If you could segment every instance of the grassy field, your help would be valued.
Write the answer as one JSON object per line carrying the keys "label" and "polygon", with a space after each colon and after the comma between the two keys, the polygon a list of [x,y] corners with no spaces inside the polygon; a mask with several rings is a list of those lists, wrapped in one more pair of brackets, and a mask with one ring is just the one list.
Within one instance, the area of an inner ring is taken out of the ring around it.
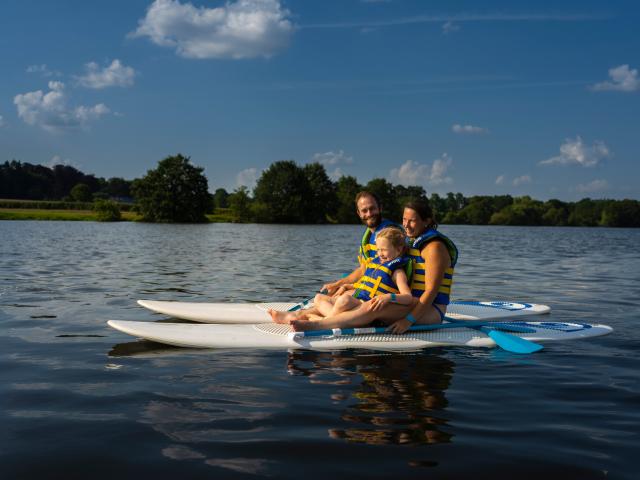
{"label": "grassy field", "polygon": [[[0,220],[53,220],[76,221],[97,221],[96,213],[90,210],[70,210],[36,209],[4,208],[0,208]],[[210,214],[206,215],[210,223],[228,223],[233,220],[228,212]],[[121,212],[122,221],[136,221],[140,220],[140,216],[133,212]]]}
{"label": "grassy field", "polygon": [[[38,209],[0,208],[0,220],[54,220],[77,221],[96,221],[97,218],[96,213],[90,210],[60,210]],[[134,221],[140,217],[132,212],[121,212],[123,221]]]}

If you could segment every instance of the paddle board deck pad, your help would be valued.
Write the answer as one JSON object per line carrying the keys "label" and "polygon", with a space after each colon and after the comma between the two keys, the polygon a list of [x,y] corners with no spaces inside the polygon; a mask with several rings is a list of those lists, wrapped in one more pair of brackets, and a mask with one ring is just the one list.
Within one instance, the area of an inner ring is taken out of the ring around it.
{"label": "paddle board deck pad", "polygon": [[[292,349],[333,350],[358,348],[375,350],[398,351],[406,351],[438,346],[495,347],[494,341],[485,334],[472,328],[460,327],[417,332],[410,332],[400,335],[385,333],[295,338],[290,326],[272,323],[265,324],[241,325],[166,323],[109,320],[108,323],[112,328],[133,336],[152,341],[181,347],[233,349]],[[514,332],[508,333],[536,342],[546,342],[578,339],[605,335],[613,331],[610,326],[557,322],[520,322],[496,322],[495,325],[525,327],[526,333]]]}
{"label": "paddle board deck pad", "polygon": [[[160,301],[148,300],[138,300],[138,304],[152,311],[178,318],[204,323],[247,324],[254,324],[272,322],[267,310],[271,309],[285,312],[296,305],[296,303],[217,303]],[[491,320],[549,313],[550,307],[538,304],[502,301],[453,301],[448,307],[447,316],[461,320]]]}

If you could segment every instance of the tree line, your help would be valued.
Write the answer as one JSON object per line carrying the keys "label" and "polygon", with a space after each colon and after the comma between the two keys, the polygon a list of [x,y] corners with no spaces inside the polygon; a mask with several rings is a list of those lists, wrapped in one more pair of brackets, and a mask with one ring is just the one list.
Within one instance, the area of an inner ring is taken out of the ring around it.
{"label": "tree line", "polygon": [[555,199],[540,201],[527,196],[515,197],[509,195],[465,197],[462,193],[428,194],[422,186],[394,185],[383,178],[375,178],[362,185],[354,176],[342,176],[336,182],[330,179],[323,165],[316,163],[300,165],[290,160],[275,162],[263,171],[252,191],[243,185],[231,192],[219,187],[212,195],[208,190],[208,182],[203,169],[192,165],[188,157],[179,154],[161,160],[156,169],[149,170],[142,178],[130,181],[119,178],[104,179],[83,173],[71,166],[57,165],[51,168],[13,161],[0,165],[0,197],[39,200],[76,200],[132,198],[138,211],[147,222],[206,222],[206,214],[216,211],[227,211],[234,222],[309,224],[337,223],[346,224],[361,222],[355,213],[354,196],[361,190],[371,191],[380,197],[385,217],[400,222],[404,203],[416,199],[428,200],[435,212],[438,223],[452,224],[640,227],[640,202],[633,200],[583,199],[577,202],[565,202]]}

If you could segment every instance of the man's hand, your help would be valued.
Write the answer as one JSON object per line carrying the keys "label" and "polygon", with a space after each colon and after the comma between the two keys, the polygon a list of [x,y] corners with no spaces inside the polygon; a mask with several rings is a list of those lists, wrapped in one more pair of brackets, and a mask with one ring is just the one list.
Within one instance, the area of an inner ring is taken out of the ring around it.
{"label": "man's hand", "polygon": [[412,324],[409,320],[405,319],[402,319],[397,321],[390,325],[387,329],[388,332],[395,334],[401,334],[405,332],[410,328]]}
{"label": "man's hand", "polygon": [[321,287],[320,291],[323,292],[326,290],[326,295],[333,296],[334,294],[341,285],[339,281],[334,282],[325,284]]}

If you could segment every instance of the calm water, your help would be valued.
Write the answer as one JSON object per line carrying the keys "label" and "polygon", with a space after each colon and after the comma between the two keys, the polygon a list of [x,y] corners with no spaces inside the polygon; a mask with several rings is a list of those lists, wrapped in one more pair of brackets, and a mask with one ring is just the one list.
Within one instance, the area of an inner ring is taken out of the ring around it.
{"label": "calm water", "polygon": [[359,351],[319,352],[199,351],[170,348],[137,341],[105,326],[108,318],[151,320],[161,319],[134,304],[137,298],[207,301],[299,300],[353,265],[360,226],[301,227],[214,224],[194,226],[3,221],[0,225],[0,477],[4,478],[254,478],[389,478],[537,478],[550,472],[566,479],[637,478],[640,443],[640,362],[639,345],[640,230],[479,227],[445,226],[441,229],[457,242],[462,253],[453,294],[456,299],[521,300],[552,305],[552,319],[610,324],[617,330],[611,335],[590,340],[551,344],[540,354],[517,356],[497,349],[439,348],[406,355]]}

